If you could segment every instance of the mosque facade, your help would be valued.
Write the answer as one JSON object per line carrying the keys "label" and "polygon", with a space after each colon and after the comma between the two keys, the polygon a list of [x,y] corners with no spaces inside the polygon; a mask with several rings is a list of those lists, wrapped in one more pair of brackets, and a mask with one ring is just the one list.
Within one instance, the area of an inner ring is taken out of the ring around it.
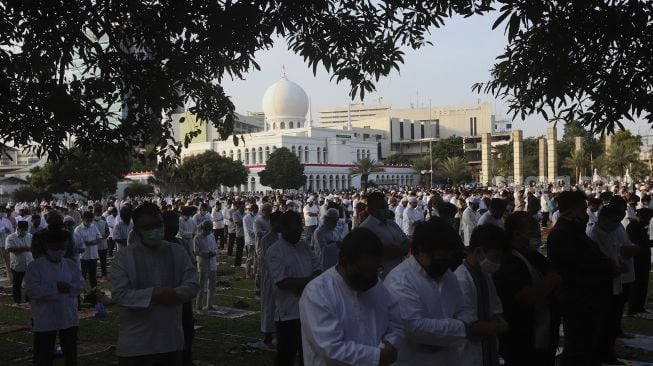
{"label": "mosque facade", "polygon": [[[306,191],[339,191],[353,187],[360,188],[360,176],[351,176],[350,171],[355,162],[363,158],[368,158],[379,161],[391,154],[387,140],[391,139],[386,130],[380,129],[353,127],[351,122],[337,127],[317,127],[312,119],[308,96],[301,86],[289,80],[284,76],[269,87],[263,95],[262,104],[264,116],[258,132],[243,134],[236,145],[232,138],[225,141],[212,138],[215,134],[204,124],[205,131],[180,154],[182,159],[209,150],[213,150],[226,157],[241,161],[249,172],[246,184],[239,187],[220,187],[222,192],[254,191],[258,192],[272,189],[261,184],[258,173],[265,169],[266,162],[272,152],[281,147],[285,147],[296,155],[304,167],[304,173],[307,177],[306,184],[299,189]],[[419,175],[413,168],[405,166],[382,166],[383,172],[370,174],[369,179],[380,185],[394,185],[401,186],[412,185],[418,181]]]}

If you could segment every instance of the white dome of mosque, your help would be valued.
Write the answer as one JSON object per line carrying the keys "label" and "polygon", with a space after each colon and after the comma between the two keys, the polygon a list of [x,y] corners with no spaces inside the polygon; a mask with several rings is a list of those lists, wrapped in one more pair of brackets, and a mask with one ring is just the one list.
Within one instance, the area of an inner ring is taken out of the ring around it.
{"label": "white dome of mosque", "polygon": [[289,80],[284,76],[280,80],[269,86],[264,94],[262,101],[262,107],[266,118],[275,119],[283,118],[294,119],[305,119],[308,111],[309,105],[307,94],[301,86]]}

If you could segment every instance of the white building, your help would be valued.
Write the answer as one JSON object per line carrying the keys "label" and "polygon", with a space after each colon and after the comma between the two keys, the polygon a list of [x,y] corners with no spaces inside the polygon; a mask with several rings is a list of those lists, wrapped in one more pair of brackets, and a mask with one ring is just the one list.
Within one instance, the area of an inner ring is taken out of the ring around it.
{"label": "white building", "polygon": [[[196,137],[188,147],[182,150],[181,159],[209,150],[213,150],[226,157],[242,161],[249,171],[247,183],[240,187],[223,187],[222,191],[264,191],[272,189],[261,185],[258,173],[265,169],[265,163],[275,149],[284,147],[296,154],[305,168],[306,185],[302,188],[306,191],[339,190],[360,186],[360,176],[352,177],[350,171],[354,161],[367,157],[378,161],[390,151],[389,133],[383,129],[354,127],[349,123],[338,128],[315,127],[310,117],[308,97],[304,90],[298,85],[283,77],[267,89],[263,97],[263,111],[265,116],[264,131],[244,134],[236,146],[232,138],[222,142],[216,138],[212,127],[206,129],[206,124],[200,124],[198,128],[204,128],[203,133]],[[411,185],[419,179],[417,173],[411,167],[384,166],[384,172],[371,174],[369,179],[387,184],[402,185]],[[179,116],[175,116],[174,120],[179,120]]]}

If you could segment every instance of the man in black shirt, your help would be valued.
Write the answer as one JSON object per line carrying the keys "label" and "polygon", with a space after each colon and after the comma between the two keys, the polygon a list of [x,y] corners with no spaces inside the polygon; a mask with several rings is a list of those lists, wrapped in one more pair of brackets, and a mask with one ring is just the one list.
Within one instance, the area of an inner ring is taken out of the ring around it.
{"label": "man in black shirt", "polygon": [[558,201],[560,216],[550,233],[547,242],[548,254],[553,270],[559,273],[563,279],[559,299],[560,308],[563,319],[565,345],[560,366],[593,366],[601,364],[601,352],[598,352],[598,343],[601,333],[612,294],[612,277],[616,270],[611,260],[601,252],[598,246],[585,233],[588,216],[586,212],[586,195],[581,191],[567,191],[560,194]]}
{"label": "man in black shirt", "polygon": [[548,259],[538,252],[540,240],[531,240],[539,237],[537,220],[530,214],[519,210],[506,218],[505,227],[512,249],[509,255],[505,256],[498,271],[494,275],[494,282],[503,305],[504,317],[509,325],[509,331],[499,337],[500,353],[504,360],[506,366],[555,366],[555,355],[558,342],[559,316],[554,293],[560,287],[562,280],[558,274],[552,271]]}

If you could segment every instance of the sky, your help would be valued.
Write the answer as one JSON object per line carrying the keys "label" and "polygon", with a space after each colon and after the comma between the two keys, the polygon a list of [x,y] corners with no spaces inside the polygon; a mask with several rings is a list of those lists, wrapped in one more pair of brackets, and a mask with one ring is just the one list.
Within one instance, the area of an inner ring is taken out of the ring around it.
{"label": "sky", "polygon": [[[506,104],[490,95],[479,94],[471,90],[472,84],[489,80],[492,65],[507,43],[502,25],[493,31],[491,27],[499,13],[467,18],[458,17],[450,20],[440,29],[433,28],[428,39],[434,44],[418,50],[407,49],[399,72],[394,71],[376,84],[377,90],[363,100],[367,104],[390,104],[396,108],[409,108],[411,103],[415,106],[428,106],[430,101],[433,107],[473,104],[479,102],[492,102],[495,115],[508,118]],[[232,99],[239,113],[262,110],[261,101],[266,88],[282,76],[284,65],[287,78],[302,86],[311,99],[313,111],[321,107],[344,105],[350,101],[348,82],[335,83],[329,80],[331,76],[323,69],[319,68],[315,77],[301,57],[289,51],[285,39],[278,39],[272,49],[258,52],[255,57],[262,69],[245,74],[244,80],[224,80],[223,86]],[[519,118],[513,121],[513,129],[523,129],[525,137],[546,135],[547,122],[541,116],[533,115],[523,121]],[[644,121],[636,123],[628,122],[624,125],[634,133],[651,134],[651,129]],[[558,135],[562,135],[562,126],[558,126]]]}

